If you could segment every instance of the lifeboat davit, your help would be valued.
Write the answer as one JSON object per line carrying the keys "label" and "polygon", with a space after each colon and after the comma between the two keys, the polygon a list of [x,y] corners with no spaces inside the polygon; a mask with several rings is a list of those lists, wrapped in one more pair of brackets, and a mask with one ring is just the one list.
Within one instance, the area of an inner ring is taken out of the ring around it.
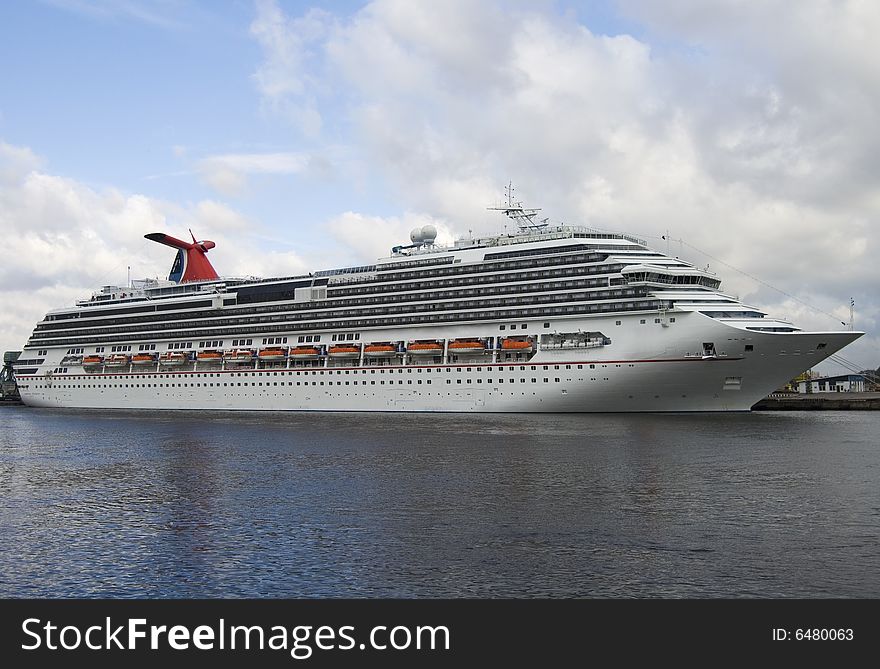
{"label": "lifeboat davit", "polygon": [[290,358],[297,360],[305,360],[316,359],[320,357],[320,351],[318,348],[310,346],[305,346],[303,347],[297,347],[290,349]]}
{"label": "lifeboat davit", "polygon": [[138,353],[133,356],[131,360],[132,364],[141,366],[153,364],[156,362],[156,358],[154,354],[148,353]]}
{"label": "lifeboat davit", "polygon": [[238,349],[234,350],[226,351],[223,356],[225,361],[235,363],[242,363],[251,362],[255,355],[253,350],[247,349]]}
{"label": "lifeboat davit", "polygon": [[219,351],[213,350],[205,350],[197,353],[197,360],[200,362],[220,362],[222,359],[222,355]]}
{"label": "lifeboat davit", "polygon": [[111,355],[111,356],[105,360],[105,366],[115,368],[128,366],[130,359],[128,355],[120,354]]}
{"label": "lifeboat davit", "polygon": [[352,359],[356,359],[360,357],[360,347],[349,345],[338,345],[329,347],[328,355],[333,358]]}
{"label": "lifeboat davit", "polygon": [[458,354],[463,353],[485,353],[487,349],[482,341],[477,340],[467,339],[452,340],[448,345],[448,351]]}
{"label": "lifeboat davit", "polygon": [[258,354],[259,360],[282,360],[286,358],[287,354],[286,350],[280,347],[268,347],[270,348],[261,349]]}
{"label": "lifeboat davit", "polygon": [[443,351],[443,348],[441,344],[435,341],[429,342],[415,342],[408,345],[407,352],[412,355],[431,355],[433,356],[442,355]]}
{"label": "lifeboat davit", "polygon": [[531,341],[527,339],[522,339],[506,338],[502,340],[501,345],[502,350],[525,352],[531,351],[533,349],[533,345]]}
{"label": "lifeboat davit", "polygon": [[82,363],[84,367],[98,367],[104,365],[104,358],[99,355],[91,355],[85,357]]}
{"label": "lifeboat davit", "polygon": [[397,351],[395,346],[390,344],[370,344],[365,347],[364,352],[365,356],[372,357],[387,357],[397,355]]}
{"label": "lifeboat davit", "polygon": [[169,352],[160,356],[159,361],[160,365],[167,366],[179,366],[185,364],[188,360],[187,354],[180,352]]}

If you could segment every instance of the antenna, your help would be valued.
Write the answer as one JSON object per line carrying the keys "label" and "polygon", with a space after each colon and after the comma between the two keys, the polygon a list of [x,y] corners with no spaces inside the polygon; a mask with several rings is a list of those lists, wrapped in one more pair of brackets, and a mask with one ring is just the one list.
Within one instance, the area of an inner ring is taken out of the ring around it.
{"label": "antenna", "polygon": [[129,290],[131,287],[131,273],[130,271],[131,269],[129,265],[127,268],[128,270],[128,274],[127,283]]}
{"label": "antenna", "polygon": [[849,328],[852,332],[854,328],[854,298],[851,297],[850,304],[850,313]]}
{"label": "antenna", "polygon": [[521,202],[515,200],[513,194],[515,189],[510,181],[505,187],[506,199],[505,206],[497,207],[488,207],[489,210],[501,211],[518,225],[521,233],[530,234],[540,232],[548,227],[548,219],[536,220],[537,212],[542,210],[539,208],[524,208]]}

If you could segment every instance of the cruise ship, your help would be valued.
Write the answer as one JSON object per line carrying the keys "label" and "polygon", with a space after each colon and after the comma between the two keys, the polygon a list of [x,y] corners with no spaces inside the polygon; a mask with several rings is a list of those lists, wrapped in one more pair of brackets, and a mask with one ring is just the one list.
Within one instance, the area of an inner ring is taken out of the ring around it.
{"label": "cruise ship", "polygon": [[145,237],[177,250],[168,280],[142,280],[123,287],[107,286],[72,307],[50,311],[37,325],[14,368],[23,402],[33,406],[99,409],[202,410],[497,412],[665,412],[748,411],[755,402],[864,334],[850,331],[808,332],[723,293],[716,275],[653,248],[637,237],[578,226],[554,225],[510,198],[499,208],[515,225],[510,233],[458,240],[448,247],[436,244],[437,231],[430,225],[414,230],[410,240],[373,264],[270,279],[219,278],[207,257],[212,241],[184,241],[159,232]]}

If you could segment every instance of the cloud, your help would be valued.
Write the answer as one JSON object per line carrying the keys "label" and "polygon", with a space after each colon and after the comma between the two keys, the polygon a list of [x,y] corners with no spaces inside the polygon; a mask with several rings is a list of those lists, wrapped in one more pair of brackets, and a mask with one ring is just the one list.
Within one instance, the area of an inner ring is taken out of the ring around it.
{"label": "cloud", "polygon": [[30,148],[14,146],[0,141],[0,183],[6,182],[11,183],[17,182],[21,176],[42,167],[43,161]]}
{"label": "cloud", "polygon": [[374,216],[348,211],[327,222],[326,227],[339,244],[348,249],[356,263],[371,264],[378,258],[390,256],[392,246],[409,243],[411,231],[429,224],[434,226],[438,232],[436,243],[441,245],[453,243],[453,236],[446,222],[428,215],[408,212],[401,217],[386,217]]}
{"label": "cloud", "polygon": [[[880,265],[872,260],[878,254],[880,206],[880,137],[875,128],[880,99],[880,59],[874,37],[880,30],[880,8],[869,3],[812,1],[759,3],[675,1],[662,4],[635,0],[622,2],[627,19],[639,26],[639,35],[604,35],[545,4],[494,2],[413,3],[402,0],[376,0],[350,16],[287,16],[273,3],[261,3],[256,23],[270,21],[276,29],[264,66],[282,76],[278,94],[317,105],[326,133],[343,132],[376,179],[392,185],[401,207],[443,220],[457,233],[498,231],[504,221],[484,212],[510,177],[523,199],[554,219],[637,233],[656,240],[669,229],[683,256],[718,271],[726,289],[752,301],[793,311],[782,297],[748,274],[835,315],[805,318],[805,324],[833,328],[841,309],[855,296],[858,322],[876,332]],[[331,224],[367,246],[372,242],[348,213]],[[851,349],[876,365],[879,361],[876,334]],[[291,37],[292,25],[310,27]],[[376,229],[388,231],[390,223],[373,222]],[[744,270],[742,275],[712,258]],[[327,99],[325,90],[342,92]]]}
{"label": "cloud", "polygon": [[263,251],[250,233],[259,226],[221,201],[210,200],[181,204],[112,189],[96,190],[78,181],[42,171],[43,160],[27,148],[0,143],[0,233],[4,240],[4,261],[0,268],[0,301],[4,317],[0,325],[0,350],[18,350],[24,344],[33,328],[49,309],[71,305],[77,300],[86,298],[101,285],[125,285],[130,268],[131,278],[166,277],[173,260],[173,251],[142,238],[147,232],[164,231],[185,239],[190,228],[200,238],[207,237],[218,244],[209,257],[220,275],[287,275],[306,272],[306,263],[294,252],[279,250]]}
{"label": "cloud", "polygon": [[289,120],[309,138],[319,135],[322,125],[322,118],[317,108],[316,93],[318,78],[310,73],[309,65],[313,57],[312,46],[319,43],[326,34],[332,17],[329,13],[318,9],[310,9],[303,17],[292,19],[286,17],[275,2],[268,0],[258,0],[257,5],[257,15],[250,28],[251,35],[260,43],[265,55],[265,60],[253,77],[266,110]]}
{"label": "cloud", "polygon": [[230,154],[211,156],[201,159],[198,163],[197,170],[203,182],[221,194],[229,196],[238,196],[245,192],[247,185],[247,176],[251,174],[300,174],[310,166],[310,158],[304,154],[292,153],[252,153],[250,154]]}
{"label": "cloud", "polygon": [[169,11],[168,3],[162,1],[152,2],[121,0],[43,0],[45,3],[63,10],[93,19],[102,20],[114,20],[119,19],[132,20],[147,24],[167,30],[177,30],[183,27],[183,24],[169,17]]}

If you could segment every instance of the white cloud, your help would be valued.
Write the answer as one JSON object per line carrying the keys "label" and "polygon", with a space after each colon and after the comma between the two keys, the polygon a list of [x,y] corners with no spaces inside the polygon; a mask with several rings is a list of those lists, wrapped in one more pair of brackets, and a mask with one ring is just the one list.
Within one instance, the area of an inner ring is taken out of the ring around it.
{"label": "white cloud", "polygon": [[303,131],[306,136],[313,137],[319,135],[322,125],[322,119],[317,107],[315,92],[318,80],[310,73],[309,66],[313,57],[312,46],[325,36],[331,15],[321,10],[311,8],[302,18],[288,19],[273,0],[258,0],[257,5],[257,16],[250,28],[251,35],[255,37],[263,49],[266,59],[253,77],[267,110],[285,117]]}
{"label": "white cloud", "polygon": [[183,24],[169,17],[169,4],[160,0],[158,2],[126,0],[43,0],[46,4],[93,19],[104,20],[111,20],[120,19],[133,20],[168,30],[177,30],[183,27]]}
{"label": "white cloud", "polygon": [[[744,3],[728,1],[624,2],[629,16],[641,24],[643,37],[601,35],[556,12],[553,4],[485,2],[414,3],[403,0],[376,0],[350,17],[286,17],[273,2],[261,5],[261,15],[288,29],[298,21],[312,22],[314,29],[294,38],[280,29],[266,62],[268,67],[288,47],[295,55],[283,60],[288,97],[316,101],[325,120],[340,103],[365,166],[395,186],[403,207],[445,220],[455,232],[498,230],[503,222],[482,209],[500,194],[501,184],[512,178],[527,203],[542,206],[551,218],[660,237],[666,230],[690,243],[683,255],[717,270],[727,289],[753,301],[784,306],[778,294],[695,251],[693,246],[834,314],[854,295],[862,327],[877,328],[879,264],[871,260],[878,254],[880,206],[880,136],[876,132],[876,109],[880,107],[880,5],[857,2]],[[867,361],[880,362],[876,338],[866,339],[852,348]],[[349,220],[351,239],[369,246],[371,239]],[[835,327],[835,318],[805,318],[817,327]],[[344,91],[322,108],[322,90]]]}
{"label": "white cloud", "polygon": [[204,182],[219,193],[229,196],[237,196],[243,194],[247,186],[247,175],[252,174],[300,174],[309,167],[310,159],[307,155],[296,153],[252,153],[248,154],[228,154],[205,157],[199,161],[197,171]]}
{"label": "white cloud", "polygon": [[450,244],[453,240],[453,236],[446,222],[428,215],[408,212],[401,217],[386,217],[372,216],[349,211],[341,214],[328,222],[326,226],[330,233],[342,246],[347,247],[355,261],[365,264],[372,264],[377,258],[389,256],[393,246],[409,243],[411,230],[431,224],[438,230],[436,244]]}
{"label": "white cloud", "polygon": [[11,145],[4,142],[0,141],[0,183],[6,182],[11,183],[15,183],[22,175],[33,171],[41,167],[43,162],[29,147],[20,147]]}
{"label": "white cloud", "polygon": [[218,244],[209,257],[220,275],[289,275],[307,271],[304,261],[292,251],[262,251],[251,233],[257,225],[222,202],[207,200],[184,205],[111,189],[98,191],[77,181],[38,170],[43,161],[28,148],[0,143],[0,234],[4,240],[4,261],[0,268],[0,310],[5,315],[0,323],[0,350],[19,350],[36,324],[50,308],[70,306],[104,284],[125,285],[130,267],[132,278],[166,277],[174,257],[172,250],[142,238],[147,233],[160,230],[185,239],[190,228],[199,239],[208,238]]}

